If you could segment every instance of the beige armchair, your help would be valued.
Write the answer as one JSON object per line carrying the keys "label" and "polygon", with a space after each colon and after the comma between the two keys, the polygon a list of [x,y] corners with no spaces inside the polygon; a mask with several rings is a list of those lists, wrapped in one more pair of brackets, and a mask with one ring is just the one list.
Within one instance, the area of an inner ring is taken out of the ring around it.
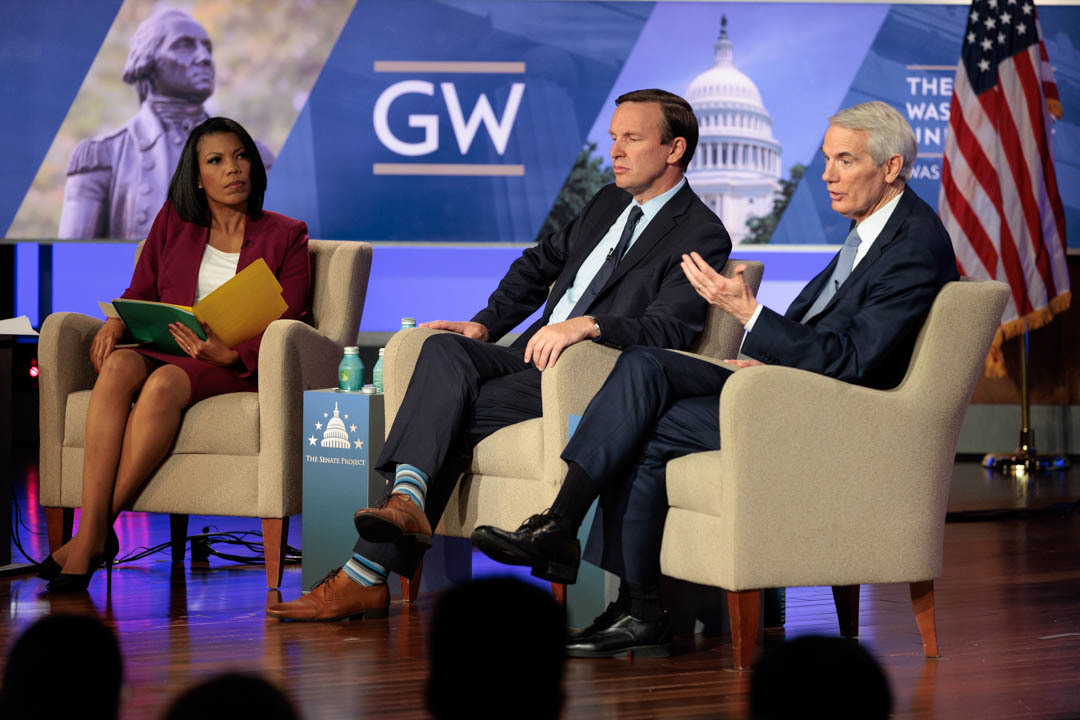
{"label": "beige armchair", "polygon": [[[581,415],[612,369],[620,351],[586,341],[566,349],[553,369],[543,372],[542,389],[543,417],[512,424],[489,436],[476,446],[471,465],[452,497],[435,532],[444,536],[468,538],[478,524],[508,528],[516,527],[529,516],[551,505],[564,479],[567,465],[559,457],[568,440],[568,416]],[[384,359],[385,427],[389,430],[403,398],[423,342],[436,331],[420,328],[396,333],[386,347]],[[696,352],[718,358],[734,358],[741,343],[744,327],[728,314],[711,307],[703,333],[694,347]],[[746,280],[756,293],[763,273],[763,263],[730,259],[721,272],[730,278],[737,264],[747,264]],[[420,572],[412,580],[402,579],[402,595],[413,601],[419,590]],[[565,585],[554,584],[555,597],[565,600]]]}
{"label": "beige armchair", "polygon": [[[136,497],[131,510],[170,513],[173,562],[183,561],[189,514],[257,517],[262,519],[268,587],[279,587],[282,575],[282,558],[290,516],[301,511],[302,392],[308,389],[333,386],[344,345],[354,345],[364,303],[373,250],[368,243],[310,240],[311,294],[309,324],[294,320],[276,320],[266,329],[259,352],[259,392],[232,393],[204,399],[186,410],[173,449]],[[44,321],[39,342],[40,384],[40,502],[46,509],[50,550],[54,550],[71,534],[73,509],[80,505],[85,416],[96,375],[89,360],[89,346],[102,321],[76,313],[54,313]]]}
{"label": "beige armchair", "polygon": [[1009,288],[1000,282],[951,282],[941,290],[920,332],[905,378],[897,388],[884,391],[855,386],[812,373],[781,367],[756,367],[738,371],[725,385],[718,407],[723,450],[686,455],[667,464],[669,507],[660,557],[664,574],[727,590],[736,668],[749,667],[755,647],[762,588],[832,585],[842,635],[858,635],[858,584],[909,583],[914,611],[927,657],[938,656],[932,581],[940,573],[946,504],[959,430],[975,383],[1005,305]]}

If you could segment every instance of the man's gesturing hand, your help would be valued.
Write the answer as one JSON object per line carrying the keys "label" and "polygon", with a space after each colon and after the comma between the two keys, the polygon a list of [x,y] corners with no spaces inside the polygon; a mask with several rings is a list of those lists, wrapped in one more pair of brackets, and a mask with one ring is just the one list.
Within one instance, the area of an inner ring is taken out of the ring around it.
{"label": "man's gesturing hand", "polygon": [[732,314],[744,326],[750,319],[758,305],[753,292],[745,281],[746,266],[741,264],[736,266],[734,276],[730,279],[726,278],[712,269],[697,252],[682,255],[682,270],[699,295],[708,302]]}
{"label": "man's gesturing hand", "polygon": [[463,335],[469,338],[484,341],[489,340],[489,330],[483,325],[479,323],[468,321],[448,321],[438,320],[420,324],[421,327],[439,330],[444,330]]}
{"label": "man's gesturing hand", "polygon": [[581,316],[555,324],[544,326],[531,337],[526,347],[523,360],[527,363],[531,362],[541,371],[554,366],[559,356],[564,349],[576,343],[597,336],[594,320],[586,316]]}

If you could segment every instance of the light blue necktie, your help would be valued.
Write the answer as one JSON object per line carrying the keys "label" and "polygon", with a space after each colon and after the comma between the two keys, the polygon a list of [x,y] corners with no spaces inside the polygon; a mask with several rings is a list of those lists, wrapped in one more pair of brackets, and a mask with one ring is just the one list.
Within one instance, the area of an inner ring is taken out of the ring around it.
{"label": "light blue necktie", "polygon": [[852,228],[847,237],[839,254],[838,260],[831,276],[810,308],[804,316],[802,322],[805,323],[821,312],[832,299],[851,273],[860,242],[860,238],[855,228]]}

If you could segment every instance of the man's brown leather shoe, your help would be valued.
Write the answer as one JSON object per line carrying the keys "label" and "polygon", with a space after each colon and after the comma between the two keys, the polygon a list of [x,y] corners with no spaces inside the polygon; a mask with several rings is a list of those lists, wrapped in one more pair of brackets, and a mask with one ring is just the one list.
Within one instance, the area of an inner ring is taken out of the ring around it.
{"label": "man's brown leather shoe", "polygon": [[386,583],[373,586],[364,586],[350,580],[343,568],[330,574],[308,593],[295,600],[268,606],[267,615],[283,620],[306,621],[336,621],[355,617],[384,618],[388,616],[389,592]]}
{"label": "man's brown leather shoe", "polygon": [[423,510],[401,493],[393,493],[379,501],[375,507],[359,509],[354,516],[354,524],[360,537],[371,542],[387,542],[399,544],[421,545],[429,548],[432,543],[432,533],[430,523]]}

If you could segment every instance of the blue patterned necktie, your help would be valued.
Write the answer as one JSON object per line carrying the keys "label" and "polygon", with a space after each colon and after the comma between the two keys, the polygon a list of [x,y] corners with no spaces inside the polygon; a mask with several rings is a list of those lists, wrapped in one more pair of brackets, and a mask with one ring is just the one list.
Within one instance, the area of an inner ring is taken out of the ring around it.
{"label": "blue patterned necktie", "polygon": [[626,251],[638,222],[643,215],[642,209],[638,206],[634,206],[631,210],[618,242],[594,276],[592,280],[567,317],[567,319],[574,318],[585,314],[591,304],[610,279],[618,263],[622,258]]}
{"label": "blue patterned necktie", "polygon": [[860,242],[860,238],[855,228],[852,228],[848,235],[842,248],[832,274],[815,301],[804,316],[802,322],[805,323],[820,313],[832,299],[851,273]]}

